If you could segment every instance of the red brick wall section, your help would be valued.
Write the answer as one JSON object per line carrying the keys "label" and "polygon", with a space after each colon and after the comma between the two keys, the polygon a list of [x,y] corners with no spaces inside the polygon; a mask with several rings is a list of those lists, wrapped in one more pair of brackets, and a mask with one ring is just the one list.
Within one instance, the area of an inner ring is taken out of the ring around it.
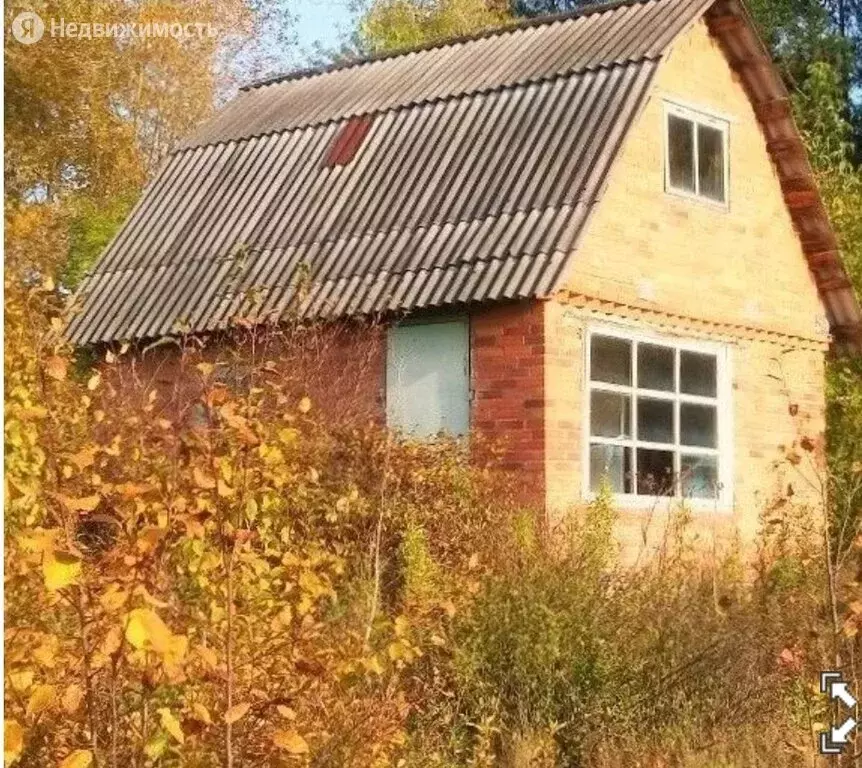
{"label": "red brick wall section", "polygon": [[[546,485],[545,306],[542,302],[523,302],[480,308],[471,315],[471,383],[473,394],[471,409],[472,431],[500,451],[502,469],[516,472],[521,502],[544,506]],[[218,368],[215,375],[228,386],[246,387],[248,370],[274,367],[289,393],[298,399],[307,394],[326,417],[338,421],[385,421],[385,381],[386,359],[385,327],[381,325],[342,324],[297,335],[297,331],[266,334],[244,333],[209,341],[200,356],[209,361],[229,361]],[[152,389],[159,391],[157,413],[181,424],[188,416],[198,394],[194,389],[200,379],[191,362],[184,361],[177,345],[161,345],[133,357],[128,364],[110,367],[108,378],[117,386],[125,386],[130,396],[143,397]],[[567,418],[553,429],[572,452],[571,430],[577,428],[577,421]],[[566,456],[561,451],[552,462],[552,471],[567,470]],[[554,359],[568,366],[572,352],[558,350]]]}
{"label": "red brick wall section", "polygon": [[544,310],[541,302],[522,302],[490,308],[471,316],[471,340],[473,401],[471,411],[473,432],[499,444],[503,451],[503,467],[518,474],[521,502],[545,505],[545,467]]}
{"label": "red brick wall section", "polygon": [[200,376],[193,366],[200,360],[218,362],[213,376],[228,387],[242,390],[252,383],[249,371],[255,371],[255,376],[265,376],[281,385],[288,396],[298,400],[307,394],[317,409],[338,423],[375,421],[383,424],[385,409],[385,331],[381,326],[345,323],[313,329],[275,330],[271,332],[241,332],[216,338],[188,342],[186,356],[175,343],[162,344],[123,359],[129,362],[104,368],[105,381],[122,390],[129,398],[146,397],[153,388],[158,392],[157,413],[178,423],[187,418],[199,394]]}

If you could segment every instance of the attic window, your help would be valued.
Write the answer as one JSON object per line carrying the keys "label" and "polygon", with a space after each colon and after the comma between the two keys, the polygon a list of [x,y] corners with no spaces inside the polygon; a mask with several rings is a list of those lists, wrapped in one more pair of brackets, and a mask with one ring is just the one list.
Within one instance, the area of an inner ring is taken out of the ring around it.
{"label": "attic window", "polygon": [[351,118],[344,124],[336,135],[326,155],[324,162],[325,167],[343,166],[349,164],[354,158],[370,128],[373,120],[371,116],[366,115]]}
{"label": "attic window", "polygon": [[666,118],[666,189],[674,193],[705,200],[712,203],[727,204],[728,155],[727,150],[728,122],[672,104],[667,104],[665,112]]}

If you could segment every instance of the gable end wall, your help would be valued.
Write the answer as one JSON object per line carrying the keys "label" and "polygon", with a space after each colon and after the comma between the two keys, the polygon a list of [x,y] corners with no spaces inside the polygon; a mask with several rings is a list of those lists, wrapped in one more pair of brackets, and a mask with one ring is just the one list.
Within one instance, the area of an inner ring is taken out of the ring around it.
{"label": "gable end wall", "polygon": [[[691,338],[719,339],[731,346],[734,477],[733,508],[695,514],[696,523],[711,531],[740,532],[745,540],[753,540],[761,511],[792,485],[795,499],[817,508],[820,498],[812,488],[813,470],[805,476],[780,464],[785,451],[803,434],[822,437],[824,418],[823,368],[827,327],[825,313],[789,214],[755,114],[743,88],[704,22],[699,22],[679,40],[660,69],[649,100],[633,126],[571,266],[565,289],[549,302],[546,311],[546,396],[551,406],[546,416],[546,468],[548,507],[552,511],[584,502],[582,446],[589,436],[584,423],[584,338],[589,322],[622,322],[638,329]],[[729,119],[730,182],[727,209],[664,192],[664,103],[667,98]],[[632,547],[638,546],[649,523],[643,509],[623,513],[620,537]],[[790,405],[800,407],[796,417],[790,417]]]}

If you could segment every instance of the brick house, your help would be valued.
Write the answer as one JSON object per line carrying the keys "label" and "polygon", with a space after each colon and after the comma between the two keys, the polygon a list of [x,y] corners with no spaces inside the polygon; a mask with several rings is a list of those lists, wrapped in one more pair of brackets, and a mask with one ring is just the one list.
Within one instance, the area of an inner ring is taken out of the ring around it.
{"label": "brick house", "polygon": [[[660,514],[685,497],[699,524],[752,538],[762,506],[794,481],[780,458],[801,434],[821,435],[824,415],[824,360],[829,349],[859,351],[862,321],[778,74],[739,0],[630,0],[411,51],[294,74],[250,86],[171,154],[83,285],[68,331],[73,342],[90,345],[224,331],[236,321],[276,324],[288,314],[315,322],[377,317],[384,330],[369,331],[375,349],[361,375],[351,368],[350,334],[330,359],[332,387],[357,376],[369,409],[391,426],[417,436],[476,431],[504,441],[508,465],[522,473],[524,493],[552,512],[588,500],[605,477],[619,498],[624,536],[638,537],[646,510]],[[796,498],[819,501],[802,481]]]}

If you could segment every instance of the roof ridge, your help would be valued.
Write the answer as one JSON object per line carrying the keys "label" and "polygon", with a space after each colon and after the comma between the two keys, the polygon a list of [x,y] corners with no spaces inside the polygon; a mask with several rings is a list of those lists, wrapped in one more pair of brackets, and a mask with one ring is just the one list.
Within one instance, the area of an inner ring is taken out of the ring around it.
{"label": "roof ridge", "polygon": [[444,48],[478,40],[510,34],[521,30],[570,21],[615,10],[621,7],[640,5],[663,0],[610,0],[606,2],[597,2],[572,11],[562,13],[541,15],[522,19],[468,34],[456,36],[401,49],[313,67],[303,68],[255,81],[240,87],[240,91],[245,92],[285,82],[309,78],[337,71],[351,69],[375,62],[398,58],[411,54]]}

